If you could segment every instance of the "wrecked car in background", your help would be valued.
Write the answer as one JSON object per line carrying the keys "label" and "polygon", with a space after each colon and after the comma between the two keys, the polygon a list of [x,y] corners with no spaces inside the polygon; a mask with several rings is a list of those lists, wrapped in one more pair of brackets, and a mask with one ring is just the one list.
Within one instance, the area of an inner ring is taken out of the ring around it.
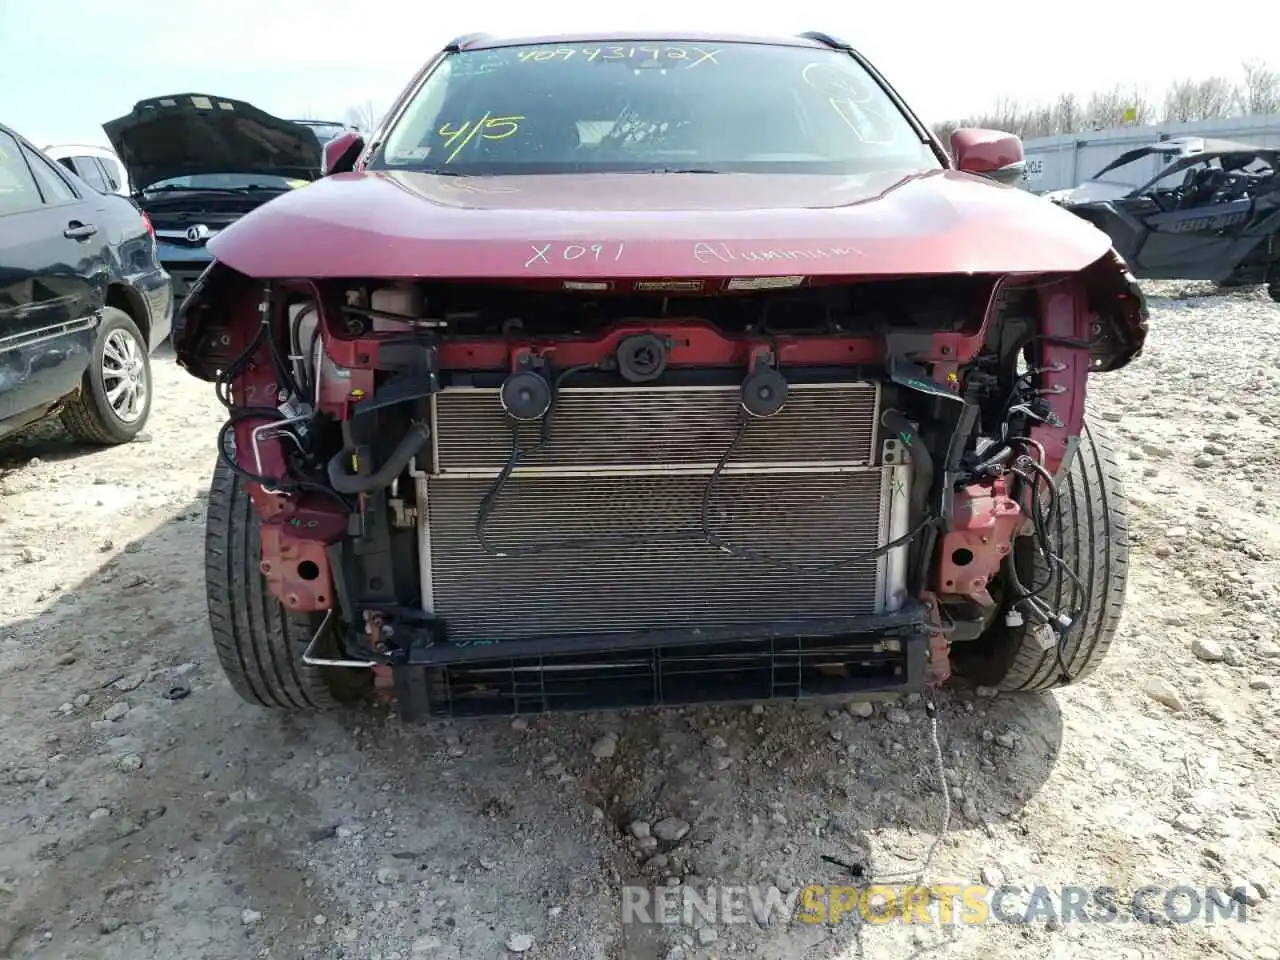
{"label": "wrecked car in background", "polygon": [[325,146],[326,178],[250,213],[211,241],[214,262],[187,299],[174,340],[181,366],[212,384],[227,409],[207,510],[208,613],[221,666],[245,701],[292,710],[321,709],[377,691],[394,696],[407,719],[929,689],[957,671],[1007,690],[1041,690],[1088,676],[1115,639],[1125,588],[1128,548],[1125,502],[1108,440],[1084,415],[1088,378],[1124,367],[1144,346],[1146,301],[1102,231],[1011,186],[1023,170],[1020,140],[991,130],[957,130],[949,153],[866,60],[845,44],[817,33],[775,40],[663,34],[457,40],[426,64],[367,142],[349,132]]}
{"label": "wrecked car in background", "polygon": [[154,223],[163,265],[173,279],[176,297],[180,300],[209,262],[206,243],[233,221],[279,195],[314,180],[320,175],[321,143],[312,129],[271,115],[243,101],[203,94],[185,93],[157,97],[138,102],[129,114],[104,124],[105,133],[128,173],[135,201]]}
{"label": "wrecked car in background", "polygon": [[[1280,302],[1280,150],[1224,140],[1182,136],[1126,152],[1077,188],[1042,195],[1104,230],[1136,276],[1143,279],[1212,280],[1224,286],[1267,285],[1270,296]],[[1161,161],[1157,176],[1134,183],[1134,174],[1153,155]]]}

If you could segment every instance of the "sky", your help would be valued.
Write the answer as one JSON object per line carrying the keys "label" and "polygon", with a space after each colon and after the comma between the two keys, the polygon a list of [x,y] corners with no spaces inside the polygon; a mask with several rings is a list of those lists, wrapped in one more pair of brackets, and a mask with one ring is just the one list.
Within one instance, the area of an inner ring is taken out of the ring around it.
{"label": "sky", "polygon": [[370,101],[385,108],[430,55],[458,35],[479,32],[519,35],[631,28],[677,29],[783,35],[818,29],[848,41],[870,59],[927,122],[982,112],[1004,96],[1028,102],[1050,100],[1063,91],[1082,94],[1124,83],[1157,98],[1169,81],[1183,76],[1238,75],[1242,61],[1256,57],[1280,65],[1273,30],[1188,31],[1186,18],[1167,5],[1144,12],[1116,0],[1082,0],[1001,5],[928,2],[756,3],[745,0],[650,0],[631,6],[575,0],[491,0],[487,5],[399,0],[315,0],[286,4],[276,0],[143,0],[126,4],[87,0],[0,0],[0,120],[38,144],[105,143],[101,123],[127,113],[137,100],[168,93],[199,92],[245,100],[277,116],[342,120],[347,106]]}

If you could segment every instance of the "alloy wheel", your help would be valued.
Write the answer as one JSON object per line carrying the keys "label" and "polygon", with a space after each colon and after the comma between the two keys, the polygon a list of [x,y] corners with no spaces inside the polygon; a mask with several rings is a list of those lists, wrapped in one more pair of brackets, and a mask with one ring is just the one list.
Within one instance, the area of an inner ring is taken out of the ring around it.
{"label": "alloy wheel", "polygon": [[115,329],[108,334],[103,348],[101,370],[106,397],[113,414],[123,423],[134,423],[145,409],[149,384],[141,346],[131,332],[121,329]]}

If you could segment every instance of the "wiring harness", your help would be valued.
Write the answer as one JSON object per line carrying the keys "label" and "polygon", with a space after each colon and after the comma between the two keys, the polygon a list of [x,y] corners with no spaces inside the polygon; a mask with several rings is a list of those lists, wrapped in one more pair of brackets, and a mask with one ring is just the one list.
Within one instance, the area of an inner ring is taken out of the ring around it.
{"label": "wiring harness", "polygon": [[[1028,348],[1035,341],[1048,341],[1082,350],[1090,345],[1081,341],[1037,335],[1022,342],[1017,352],[1028,351],[1028,368],[1016,376],[1001,412],[1001,439],[995,454],[988,454],[976,469],[980,472],[997,462],[1018,480],[1015,499],[1030,524],[1034,548],[1046,575],[1040,583],[1023,584],[1013,550],[1005,558],[1004,571],[1012,596],[1006,615],[1006,622],[1015,626],[1022,617],[1040,629],[1051,630],[1057,668],[1066,684],[1075,680],[1066,662],[1065,640],[1080,615],[1085,590],[1077,571],[1061,557],[1061,521],[1057,523],[1059,537],[1055,541],[1049,518],[1057,516],[1058,489],[1054,478],[1045,467],[1046,455],[1042,445],[1027,435],[1015,432],[1015,423],[1037,422],[1060,428],[1063,424],[1045,397],[1062,392],[1062,388],[1035,386],[1035,378],[1065,369],[1061,361],[1039,366],[1031,362]],[[1066,583],[1072,586],[1072,605],[1066,610],[1047,599],[1048,591],[1058,584],[1058,599],[1062,598]]]}
{"label": "wiring harness", "polygon": [[[215,376],[215,395],[230,414],[217,433],[218,456],[222,463],[246,482],[258,484],[269,490],[285,493],[311,492],[337,501],[348,514],[354,509],[351,502],[327,484],[311,479],[284,476],[276,477],[256,473],[247,469],[237,461],[234,436],[235,427],[246,422],[282,423],[288,421],[299,424],[303,432],[315,420],[316,412],[308,406],[300,417],[292,417],[286,409],[263,406],[235,407],[232,395],[232,386],[236,378],[243,374],[264,346],[268,348],[278,381],[298,399],[308,396],[299,385],[289,364],[282,355],[271,332],[271,302],[268,290],[259,306],[261,318],[257,333],[243,351]],[[295,432],[291,430],[288,435],[302,451],[302,447]]]}

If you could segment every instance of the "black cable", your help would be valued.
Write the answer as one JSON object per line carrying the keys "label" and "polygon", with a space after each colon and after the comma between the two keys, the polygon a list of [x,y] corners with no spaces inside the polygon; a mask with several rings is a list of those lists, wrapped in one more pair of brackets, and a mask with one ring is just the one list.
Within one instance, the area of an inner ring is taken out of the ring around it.
{"label": "black cable", "polygon": [[[709,478],[703,492],[699,532],[663,537],[674,542],[701,542],[739,558],[780,567],[799,574],[824,573],[876,559],[909,543],[936,520],[929,514],[914,528],[902,536],[878,548],[831,563],[815,566],[800,565],[728,543],[713,532],[710,526],[710,503],[721,474],[741,443],[750,420],[743,420],[734,437]],[[482,498],[476,514],[474,532],[481,549],[490,555],[501,557],[529,556],[558,550],[579,549],[589,546],[639,546],[652,543],[658,538],[653,534],[570,538],[510,549],[497,548],[488,541],[486,530],[500,496],[525,453],[521,448],[517,424],[512,427],[512,449],[500,473]],[[599,368],[595,363],[568,368],[557,376],[553,385],[552,402],[542,420],[539,443],[526,452],[535,453],[549,443],[551,422],[560,385],[572,375]]]}
{"label": "black cable", "polygon": [[[290,352],[296,349],[301,359],[301,366],[304,381],[300,384],[305,392],[299,392],[299,397],[304,400],[312,398],[314,394],[314,382],[306,378],[307,364],[314,355],[314,350],[316,339],[320,334],[320,327],[317,308],[312,305],[302,307],[288,323]],[[317,314],[317,319],[309,342],[304,348],[300,336],[302,322],[307,316],[309,311]]]}
{"label": "black cable", "polygon": [[278,343],[272,333],[272,325],[270,320],[265,319],[259,322],[259,329],[249,344],[215,379],[215,394],[222,404],[229,409],[235,407],[231,392],[232,383],[253,358],[265,342],[268,347],[277,379],[281,388],[286,388],[304,402],[310,396],[300,386],[289,362],[280,352]]}
{"label": "black cable", "polygon": [[225,368],[215,377],[215,394],[224,407],[230,409],[234,408],[234,400],[230,393],[233,381],[242,372],[262,345],[263,341],[269,334],[269,328],[262,323],[254,337],[241,353]]}
{"label": "black cable", "polygon": [[[1004,423],[1008,418],[1010,411],[1015,404],[1021,389],[1030,386],[1030,378],[1044,372],[1057,372],[1063,368],[1055,366],[1038,366],[1028,353],[1026,359],[1030,369],[1016,376],[1002,409],[999,422]],[[1062,337],[1041,333],[1037,333],[1019,340],[1011,352],[1016,357],[1034,343],[1041,342],[1077,349],[1092,349],[1089,342],[1072,338]]]}
{"label": "black cable", "polygon": [[[1069,579],[1080,595],[1084,593],[1083,584],[1077,572],[1054,552],[1052,539],[1047,524],[1057,504],[1057,491],[1052,477],[1044,467],[1029,457],[1022,457],[1011,471],[1028,485],[1030,497],[1029,509],[1018,499],[1019,505],[1032,521],[1034,540],[1046,567],[1046,578],[1044,583],[1027,588],[1021,583],[1012,551],[1006,558],[1005,566],[1008,581],[1017,595],[1012,606],[1024,605],[1031,608],[1057,635],[1054,646],[1055,660],[1062,680],[1069,685],[1076,679],[1067,666],[1064,656],[1064,647],[1067,630],[1056,630],[1050,623],[1061,616],[1061,611],[1053,608],[1043,597],[1044,592],[1057,583],[1060,587],[1063,580]],[[1048,492],[1047,506],[1040,493],[1042,479]],[[1080,613],[1073,608],[1067,620],[1073,625]],[[1033,472],[1030,476],[1021,469],[1028,466]]]}
{"label": "black cable", "polygon": [[[1054,556],[1049,548],[1050,542],[1047,527],[1045,526],[1047,514],[1037,488],[1033,484],[1029,489],[1030,504],[1024,504],[1020,496],[1016,499],[1023,514],[1033,522],[1033,541],[1047,569],[1046,580],[1041,584],[1028,587],[1023,585],[1017,575],[1016,570],[1011,570],[1013,584],[1020,600],[1040,597],[1053,583],[1057,572]],[[1031,485],[1032,480],[1020,471],[1015,469],[1010,471]]]}
{"label": "black cable", "polygon": [[829,572],[876,559],[899,547],[906,545],[937,520],[932,514],[928,514],[912,529],[905,534],[877,548],[833,562],[815,566],[801,565],[729,543],[712,531],[710,524],[710,507],[715,488],[725,468],[746,435],[750,420],[744,419],[740,424],[733,440],[721,458],[704,488],[700,520],[703,538],[711,546],[740,559],[746,559],[780,568],[800,575]]}
{"label": "black cable", "polygon": [[[524,547],[502,548],[494,546],[487,538],[486,531],[500,497],[522,457],[517,428],[512,428],[512,449],[507,461],[494,483],[482,498],[476,516],[474,529],[477,540],[482,550],[489,555],[503,558],[529,556],[555,551],[577,549],[592,546],[639,546],[652,543],[658,538],[653,533],[607,537],[601,536],[575,537],[544,542]],[[675,537],[675,542],[696,541],[697,536]],[[543,446],[541,442],[529,452],[535,452]]]}
{"label": "black cable", "polygon": [[[1060,636],[1055,646],[1056,661],[1060,672],[1061,679],[1068,684],[1075,682],[1075,677],[1068,668],[1063,657],[1063,649],[1065,637]],[[1060,561],[1060,571],[1072,580],[1077,590],[1082,594],[1084,593],[1084,586],[1077,574],[1066,564]],[[1077,612],[1073,611],[1073,621]]]}
{"label": "black cable", "polygon": [[1035,543],[1048,570],[1048,577],[1045,583],[1038,587],[1032,587],[1026,596],[1040,596],[1052,583],[1056,572],[1054,558],[1051,548],[1051,539],[1046,525],[1048,517],[1056,505],[1056,492],[1050,479],[1048,485],[1050,493],[1047,506],[1041,498],[1039,482],[1040,476],[1030,476],[1015,468],[1010,471],[1020,478],[1028,485],[1030,500],[1029,510],[1024,508],[1023,512],[1032,522],[1035,535]]}
{"label": "black cable", "polygon": [[[521,449],[518,422],[512,422],[512,448],[507,460],[498,476],[482,498],[476,514],[474,530],[477,541],[484,552],[490,555],[504,558],[536,555],[553,551],[577,549],[590,546],[639,546],[654,542],[656,538],[652,533],[640,535],[627,535],[611,537],[576,537],[544,542],[524,547],[498,548],[487,539],[486,531],[500,497],[522,459],[527,455],[535,454],[549,444],[553,416],[560,387],[570,377],[598,368],[598,364],[584,364],[567,368],[558,374],[553,382],[551,402],[541,421],[539,442],[526,450]],[[676,542],[698,539],[692,534],[688,537],[677,537]]]}

